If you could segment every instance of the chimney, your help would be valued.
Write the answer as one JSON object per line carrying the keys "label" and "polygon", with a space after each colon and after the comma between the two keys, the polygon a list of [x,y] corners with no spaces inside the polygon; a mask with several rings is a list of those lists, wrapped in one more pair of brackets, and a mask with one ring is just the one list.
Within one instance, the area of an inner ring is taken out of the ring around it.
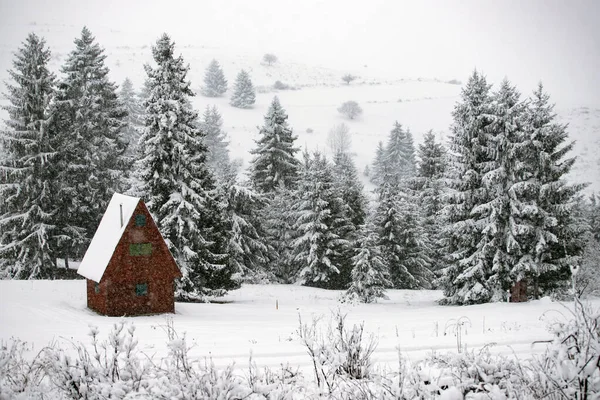
{"label": "chimney", "polygon": [[121,202],[120,207],[120,227],[124,226],[123,225],[123,206]]}

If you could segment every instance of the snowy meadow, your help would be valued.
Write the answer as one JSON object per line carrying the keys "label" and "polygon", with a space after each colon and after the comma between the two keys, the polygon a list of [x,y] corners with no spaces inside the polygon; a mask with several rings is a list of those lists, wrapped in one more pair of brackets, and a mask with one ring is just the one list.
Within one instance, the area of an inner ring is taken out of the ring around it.
{"label": "snowy meadow", "polygon": [[[569,387],[577,377],[578,356],[565,358],[559,351],[552,328],[573,318],[573,302],[555,302],[547,298],[522,304],[500,303],[458,307],[439,306],[436,302],[442,295],[437,291],[389,290],[389,298],[374,304],[350,304],[338,302],[342,292],[288,285],[246,285],[224,297],[220,303],[187,304],[176,303],[176,314],[122,318],[99,316],[87,309],[84,281],[1,281],[0,286],[0,321],[2,340],[0,363],[2,390],[9,397],[42,398],[44,392],[57,398],[101,398],[105,396],[120,398],[246,398],[293,399],[326,397],[339,398],[416,398],[473,399],[538,398],[543,397],[570,398],[577,390],[553,387],[557,381]],[[356,362],[364,376],[356,381],[349,372],[339,372],[339,366],[372,348],[367,361]],[[110,366],[95,365],[93,357],[95,339],[103,358],[118,355],[119,378],[111,377]],[[346,343],[356,352],[347,352],[336,338],[340,314],[344,317],[345,340],[364,326],[361,341]],[[185,358],[195,372],[183,380],[172,374],[184,369],[176,363],[182,360],[181,346],[186,347]],[[21,354],[29,364],[36,353],[46,373],[17,362]],[[315,327],[310,343],[318,354],[319,372],[315,373],[314,360],[304,338]],[[518,360],[527,373],[519,377],[515,364]],[[590,385],[598,385],[599,375],[592,371]],[[600,303],[595,300],[585,305],[597,310]],[[92,359],[81,358],[83,348],[90,352]],[[580,333],[578,345],[583,353],[584,336]],[[134,330],[135,347],[129,339],[131,326]],[[150,368],[150,360],[161,367],[156,371]],[[533,358],[545,365],[528,364]],[[60,360],[52,357],[60,347]],[[129,351],[135,355],[134,369]]]}

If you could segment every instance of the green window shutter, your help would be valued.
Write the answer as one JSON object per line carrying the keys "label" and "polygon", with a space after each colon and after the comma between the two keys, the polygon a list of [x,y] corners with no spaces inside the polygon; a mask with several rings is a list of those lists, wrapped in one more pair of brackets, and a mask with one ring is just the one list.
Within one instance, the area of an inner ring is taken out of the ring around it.
{"label": "green window shutter", "polygon": [[129,254],[132,256],[148,256],[152,254],[152,244],[150,243],[133,243],[129,245]]}
{"label": "green window shutter", "polygon": [[146,296],[148,293],[148,287],[147,283],[142,283],[144,284],[136,284],[135,290],[136,292],[136,296]]}
{"label": "green window shutter", "polygon": [[135,225],[138,227],[142,227],[146,225],[146,216],[142,214],[137,214],[135,217]]}

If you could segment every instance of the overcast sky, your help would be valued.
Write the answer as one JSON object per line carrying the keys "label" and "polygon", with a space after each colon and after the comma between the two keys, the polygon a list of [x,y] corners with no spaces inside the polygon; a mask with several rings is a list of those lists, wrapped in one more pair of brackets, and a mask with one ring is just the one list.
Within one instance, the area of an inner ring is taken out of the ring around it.
{"label": "overcast sky", "polygon": [[31,23],[73,24],[79,28],[86,24],[91,30],[108,28],[123,31],[123,45],[132,40],[126,33],[144,34],[149,45],[163,32],[168,32],[178,44],[201,44],[262,53],[269,51],[301,61],[339,68],[368,65],[371,70],[394,71],[398,77],[415,76],[465,79],[473,68],[481,69],[494,82],[507,75],[525,94],[529,94],[539,79],[543,80],[556,102],[574,104],[600,106],[600,0],[575,1],[539,0],[515,1],[447,1],[319,0],[197,0],[193,1],[93,0],[0,0],[0,43],[18,45],[23,39],[21,26]]}

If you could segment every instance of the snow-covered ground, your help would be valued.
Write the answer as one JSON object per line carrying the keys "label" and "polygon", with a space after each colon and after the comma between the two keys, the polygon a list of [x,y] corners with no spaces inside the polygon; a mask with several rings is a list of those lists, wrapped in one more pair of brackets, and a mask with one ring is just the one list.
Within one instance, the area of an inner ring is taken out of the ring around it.
{"label": "snow-covered ground", "polygon": [[[348,315],[347,321],[350,325],[364,321],[366,331],[375,335],[379,341],[375,357],[377,363],[394,365],[397,361],[397,346],[412,360],[420,359],[433,350],[438,352],[457,351],[453,325],[459,317],[466,322],[463,343],[468,348],[478,348],[494,342],[493,351],[525,357],[542,350],[544,345],[532,343],[550,338],[545,328],[548,322],[568,314],[564,305],[546,299],[520,304],[501,303],[461,307],[438,306],[436,300],[442,295],[438,291],[389,290],[389,299],[376,304],[347,305],[337,302],[340,291],[330,291],[292,285],[245,285],[240,289],[229,293],[222,304],[190,304],[176,303],[176,313],[173,317],[174,326],[180,334],[186,333],[189,342],[195,344],[190,354],[195,357],[211,357],[219,368],[234,362],[241,368],[246,368],[251,353],[258,366],[278,367],[282,364],[303,369],[309,366],[310,361],[296,334],[300,316],[303,322],[311,322],[313,318],[321,318],[324,324],[328,322],[332,312],[339,309]],[[62,341],[68,349],[68,341],[90,344],[89,326],[98,326],[102,336],[106,337],[113,324],[121,319],[98,315],[86,308],[85,281],[0,281],[0,342],[16,337],[33,344],[38,349],[52,341]],[[167,335],[163,329],[166,323],[166,315],[124,318],[135,325],[141,348],[147,355],[166,356]],[[595,307],[600,306],[600,300],[593,303]]]}

